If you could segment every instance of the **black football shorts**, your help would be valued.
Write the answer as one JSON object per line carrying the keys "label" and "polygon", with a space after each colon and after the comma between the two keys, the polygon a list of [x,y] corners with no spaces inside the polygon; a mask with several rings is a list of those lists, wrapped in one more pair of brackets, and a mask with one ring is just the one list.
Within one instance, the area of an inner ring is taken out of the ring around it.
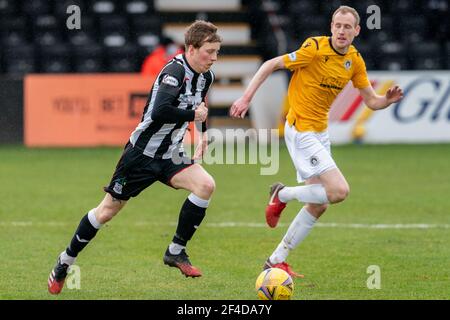
{"label": "black football shorts", "polygon": [[124,149],[123,153],[117,165],[111,181],[109,185],[104,187],[104,191],[110,194],[114,198],[127,201],[131,197],[135,197],[141,192],[156,181],[159,181],[171,186],[170,181],[173,176],[188,167],[194,164],[194,160],[185,158],[177,163],[169,159],[164,159],[152,158],[142,153],[142,150],[138,149],[128,142]]}

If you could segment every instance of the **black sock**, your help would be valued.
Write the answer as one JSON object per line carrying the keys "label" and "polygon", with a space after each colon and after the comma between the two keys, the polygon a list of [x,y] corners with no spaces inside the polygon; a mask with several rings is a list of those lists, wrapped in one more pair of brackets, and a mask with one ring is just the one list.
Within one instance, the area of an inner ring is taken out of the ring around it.
{"label": "black sock", "polygon": [[73,257],[77,257],[78,253],[88,244],[90,240],[94,238],[98,230],[91,224],[88,218],[88,214],[86,214],[81,220],[79,225],[73,237],[69,246],[66,250],[67,254]]}
{"label": "black sock", "polygon": [[198,206],[194,204],[187,198],[182,207],[180,212],[178,224],[175,236],[173,238],[173,242],[186,247],[187,242],[191,239],[196,230],[201,223],[206,214],[206,209]]}

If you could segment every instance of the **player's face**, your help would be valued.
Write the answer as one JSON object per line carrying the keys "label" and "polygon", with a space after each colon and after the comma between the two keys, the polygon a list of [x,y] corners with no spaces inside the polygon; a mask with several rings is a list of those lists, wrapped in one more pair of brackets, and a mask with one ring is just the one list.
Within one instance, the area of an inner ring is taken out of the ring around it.
{"label": "player's face", "polygon": [[203,73],[208,71],[217,59],[220,48],[220,42],[215,42],[211,43],[206,41],[200,48],[195,48],[191,46],[188,48],[191,58],[191,65],[196,72]]}
{"label": "player's face", "polygon": [[335,49],[346,51],[352,43],[354,39],[359,33],[360,29],[359,25],[356,26],[356,19],[352,14],[348,12],[346,13],[338,12],[335,16],[331,24],[332,43]]}

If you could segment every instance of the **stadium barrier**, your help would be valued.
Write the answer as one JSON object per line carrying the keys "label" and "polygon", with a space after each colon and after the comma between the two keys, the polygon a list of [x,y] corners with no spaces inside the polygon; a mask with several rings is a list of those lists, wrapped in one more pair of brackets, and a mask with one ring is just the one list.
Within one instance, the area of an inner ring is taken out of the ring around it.
{"label": "stadium barrier", "polygon": [[[95,75],[30,75],[25,78],[24,93],[24,141],[27,146],[78,146],[123,145],[140,119],[153,79],[134,74],[97,74]],[[397,84],[404,90],[404,99],[386,110],[373,112],[365,106],[357,90],[352,87],[351,82],[341,93],[330,109],[330,135],[333,143],[348,143],[356,140],[368,143],[415,143],[450,142],[450,71],[405,71],[401,72],[368,72],[375,91],[383,95],[390,86]],[[277,90],[262,90],[268,96],[259,100],[259,104],[271,101],[269,108],[253,104],[253,108],[259,108],[261,113],[274,107],[271,97],[285,95],[285,89],[277,87]],[[267,116],[273,119],[273,114]]]}
{"label": "stadium barrier", "polygon": [[427,143],[450,142],[450,71],[434,71],[369,72],[369,77],[376,92],[383,96],[392,85],[399,85],[404,93],[404,97],[400,102],[393,105],[387,109],[375,112],[367,108],[356,90],[350,82],[335,101],[330,110],[330,136],[333,143],[348,143],[354,141],[360,141],[366,143]]}
{"label": "stadium barrier", "polygon": [[24,141],[26,146],[74,146],[123,145],[141,119],[143,110],[147,100],[148,92],[152,85],[154,79],[136,74],[91,74],[89,75],[29,75],[25,77],[24,99],[25,103],[24,124]]}

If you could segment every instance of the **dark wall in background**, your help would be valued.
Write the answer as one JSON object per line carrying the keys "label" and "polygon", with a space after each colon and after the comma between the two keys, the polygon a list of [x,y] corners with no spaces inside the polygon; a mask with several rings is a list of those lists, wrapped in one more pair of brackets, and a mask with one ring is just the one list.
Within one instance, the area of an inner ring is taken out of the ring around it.
{"label": "dark wall in background", "polygon": [[13,79],[5,77],[0,77],[0,144],[23,144],[23,79]]}

